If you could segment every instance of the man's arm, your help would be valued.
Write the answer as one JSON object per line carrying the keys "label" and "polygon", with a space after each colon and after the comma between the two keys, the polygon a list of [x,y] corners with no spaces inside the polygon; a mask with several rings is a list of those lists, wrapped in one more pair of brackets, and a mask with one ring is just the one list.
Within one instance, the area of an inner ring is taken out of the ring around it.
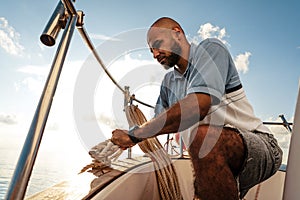
{"label": "man's arm", "polygon": [[[188,128],[197,122],[203,119],[207,114],[211,106],[212,99],[210,95],[202,93],[194,93],[188,95],[184,98],[176,103],[167,110],[159,115],[155,118],[144,124],[138,129],[137,128],[134,132],[135,137],[143,139],[169,133],[175,133],[184,130]],[[128,131],[118,130],[113,131],[112,141],[116,144],[124,148],[134,145],[128,136]]]}

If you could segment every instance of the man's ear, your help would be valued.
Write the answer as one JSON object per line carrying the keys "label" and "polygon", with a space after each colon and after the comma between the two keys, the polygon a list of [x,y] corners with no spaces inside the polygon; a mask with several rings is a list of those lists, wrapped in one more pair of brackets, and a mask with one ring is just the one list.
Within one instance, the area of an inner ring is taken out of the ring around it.
{"label": "man's ear", "polygon": [[182,32],[180,28],[178,27],[174,27],[172,30],[173,37],[180,40],[182,35]]}

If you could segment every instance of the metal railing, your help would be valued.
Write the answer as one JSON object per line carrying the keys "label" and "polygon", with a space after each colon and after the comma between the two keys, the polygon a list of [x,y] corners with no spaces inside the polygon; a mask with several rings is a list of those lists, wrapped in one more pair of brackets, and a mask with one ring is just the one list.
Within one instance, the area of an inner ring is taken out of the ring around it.
{"label": "metal railing", "polygon": [[55,45],[55,40],[61,28],[62,28],[66,25],[52,65],[51,69],[44,87],[44,89],[39,102],[28,133],[20,155],[6,195],[5,199],[14,200],[24,199],[27,187],[37,155],[50,110],[55,92],[66,55],[77,21],[77,14],[73,12],[72,3],[68,0],[64,0],[59,2],[41,38],[42,42],[44,42],[48,45]]}

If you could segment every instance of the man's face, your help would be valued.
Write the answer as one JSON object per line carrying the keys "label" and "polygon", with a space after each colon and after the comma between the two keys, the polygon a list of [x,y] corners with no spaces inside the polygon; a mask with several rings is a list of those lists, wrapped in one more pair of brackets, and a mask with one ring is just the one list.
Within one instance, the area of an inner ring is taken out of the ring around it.
{"label": "man's face", "polygon": [[176,41],[172,36],[171,31],[173,30],[167,29],[163,29],[154,27],[149,30],[148,35],[148,44],[150,48],[151,53],[152,53],[154,58],[166,69],[168,69],[175,66],[179,60],[180,59],[181,49],[180,45]]}

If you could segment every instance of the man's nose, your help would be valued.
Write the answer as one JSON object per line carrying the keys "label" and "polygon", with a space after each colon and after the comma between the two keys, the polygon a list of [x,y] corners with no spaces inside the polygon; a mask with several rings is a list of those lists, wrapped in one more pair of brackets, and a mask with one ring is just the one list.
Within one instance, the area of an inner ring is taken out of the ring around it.
{"label": "man's nose", "polygon": [[153,49],[153,56],[156,60],[159,55],[160,54],[158,49]]}

